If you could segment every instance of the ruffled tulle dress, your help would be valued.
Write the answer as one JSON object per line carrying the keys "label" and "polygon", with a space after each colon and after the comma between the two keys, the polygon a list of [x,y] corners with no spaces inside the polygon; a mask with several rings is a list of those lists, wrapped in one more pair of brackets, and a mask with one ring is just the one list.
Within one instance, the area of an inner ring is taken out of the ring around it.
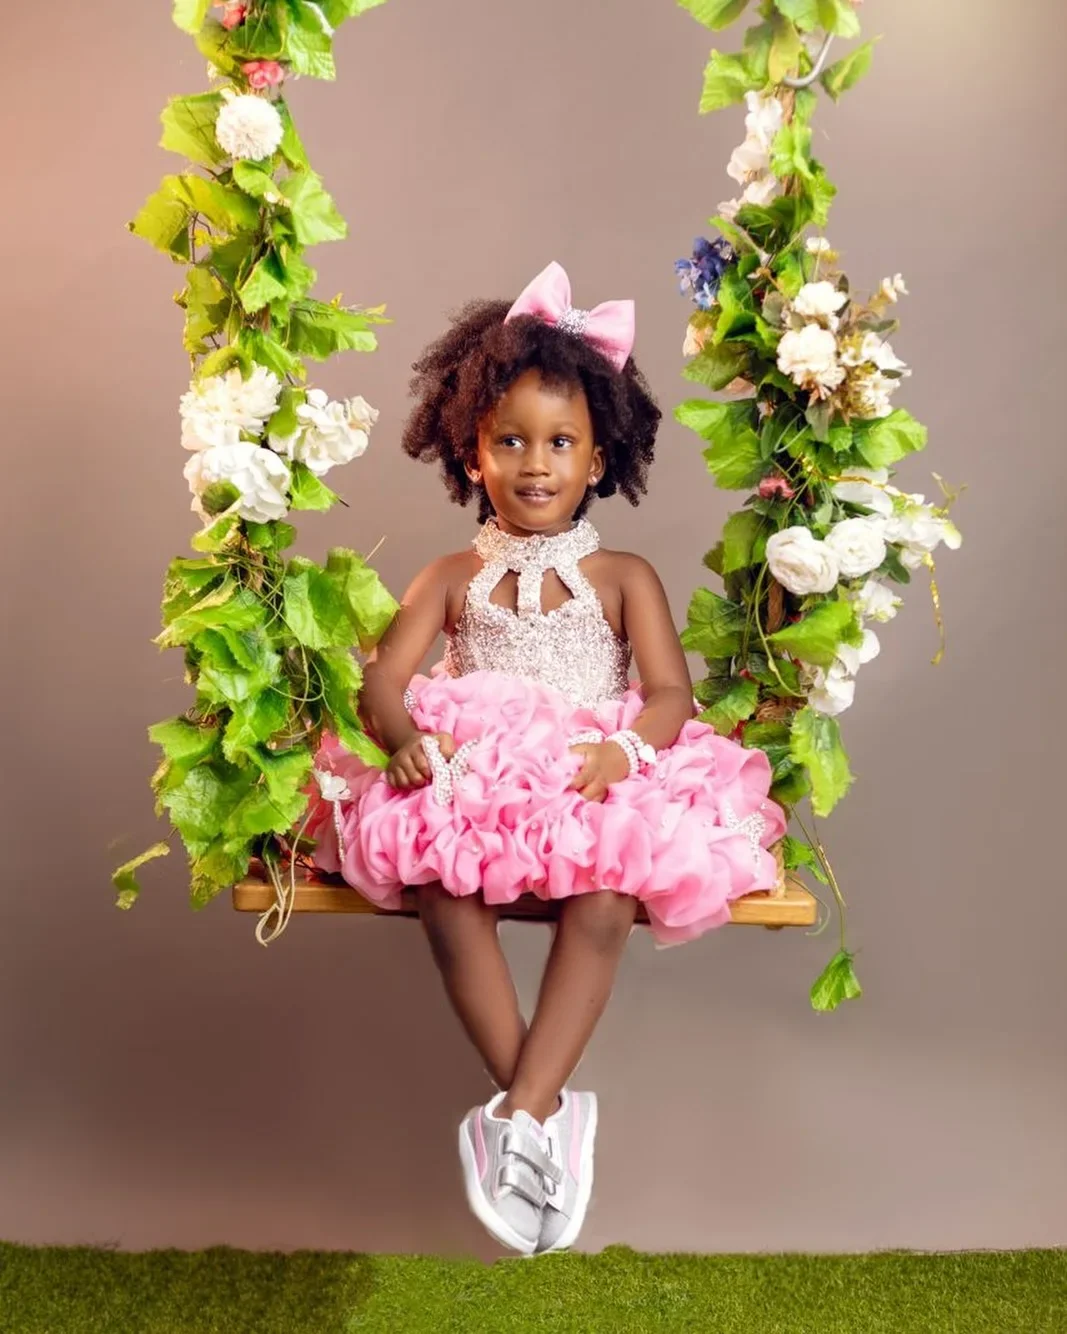
{"label": "ruffled tulle dress", "polygon": [[[515,538],[486,523],[473,545],[484,564],[469,585],[464,610],[436,669],[412,681],[405,701],[419,729],[451,734],[460,750],[450,765],[436,764],[434,784],[406,792],[389,787],[381,770],[369,767],[327,735],[316,760],[321,792],[306,831],[317,843],[314,861],[324,870],[339,871],[354,888],[383,909],[399,908],[402,887],[438,882],[452,895],[482,894],[490,904],[508,904],[527,892],[551,900],[604,889],[635,896],[645,904],[652,933],[663,944],[681,943],[729,920],[731,900],[775,884],[776,864],[767,847],[785,831],[783,812],[769,799],[770,767],[763,752],[744,748],[696,720],[686,722],[674,744],[657,754],[656,763],[612,786],[604,802],[589,802],[568,787],[583,762],[569,745],[631,727],[645,701],[628,680],[629,648],[613,631],[579,561],[600,546],[596,530],[586,520],[553,537]],[[541,610],[541,581],[547,569],[554,569],[572,597],[550,613]],[[493,603],[489,597],[509,569],[519,574],[516,610]]]}

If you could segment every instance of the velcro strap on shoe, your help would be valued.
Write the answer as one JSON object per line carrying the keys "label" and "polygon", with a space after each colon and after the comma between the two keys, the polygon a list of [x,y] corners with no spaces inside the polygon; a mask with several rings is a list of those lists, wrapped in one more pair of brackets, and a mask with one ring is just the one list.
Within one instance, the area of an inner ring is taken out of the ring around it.
{"label": "velcro strap on shoe", "polygon": [[506,1155],[514,1155],[528,1164],[543,1177],[558,1185],[563,1179],[562,1168],[554,1162],[545,1149],[527,1132],[511,1125],[504,1133],[501,1144],[501,1152]]}
{"label": "velcro strap on shoe", "polygon": [[541,1181],[531,1167],[522,1161],[510,1161],[503,1164],[499,1173],[499,1186],[510,1190],[538,1208],[543,1207],[545,1202],[545,1192]]}

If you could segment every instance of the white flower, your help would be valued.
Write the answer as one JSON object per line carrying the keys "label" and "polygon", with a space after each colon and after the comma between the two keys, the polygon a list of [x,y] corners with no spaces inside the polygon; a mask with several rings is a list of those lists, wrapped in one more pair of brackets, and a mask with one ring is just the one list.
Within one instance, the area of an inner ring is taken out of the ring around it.
{"label": "white flower", "polygon": [[734,221],[741,206],[741,201],[734,197],[733,199],[722,201],[717,205],[717,213],[730,222]]}
{"label": "white flower", "polygon": [[797,385],[818,390],[834,389],[844,380],[846,372],[837,362],[837,344],[834,334],[816,323],[809,323],[799,330],[789,330],[780,339],[777,352],[777,365],[781,372],[790,376]]}
{"label": "white flower", "polygon": [[926,504],[921,493],[898,496],[893,513],[884,521],[884,540],[899,546],[902,564],[911,569],[918,568],[942,541],[949,549],[958,549],[963,539],[955,525],[932,505]]}
{"label": "white flower", "polygon": [[754,91],[748,91],[745,96],[746,105],[748,109],[745,119],[746,137],[769,152],[775,137],[784,124],[784,109],[781,102],[775,96],[766,96]]}
{"label": "white flower", "polygon": [[868,619],[884,624],[895,617],[902,601],[888,586],[875,579],[868,579],[852,598],[856,610],[861,619]]}
{"label": "white flower", "polygon": [[883,519],[879,516],[849,518],[841,521],[832,527],[824,542],[836,556],[840,575],[851,579],[867,574],[881,565],[886,555],[885,540],[882,533]]}
{"label": "white flower", "polygon": [[806,249],[809,254],[816,255],[823,255],[833,250],[831,244],[826,237],[809,237],[806,242]]}
{"label": "white flower", "polygon": [[859,341],[855,336],[845,339],[840,354],[841,363],[849,367],[858,367],[870,362],[881,371],[893,370],[909,374],[906,365],[893,351],[890,344],[871,331],[867,331]]}
{"label": "white flower", "polygon": [[380,414],[378,409],[374,408],[361,396],[355,396],[345,401],[347,407],[349,421],[355,426],[367,432],[377,423]]}
{"label": "white flower", "polygon": [[874,631],[865,628],[860,646],[841,644],[837,650],[835,666],[839,664],[853,677],[857,674],[860,666],[874,659],[880,653],[880,643]]}
{"label": "white flower", "polygon": [[241,94],[228,99],[218,114],[215,131],[219,144],[233,158],[257,161],[272,155],[280,145],[283,135],[282,121],[274,105],[268,99],[252,94]]}
{"label": "white flower", "polygon": [[240,495],[235,507],[241,518],[255,522],[266,522],[283,518],[289,509],[286,495],[291,479],[289,467],[274,453],[252,442],[240,442],[233,445],[207,448],[193,454],[186,463],[183,473],[194,495],[192,508],[206,519],[210,517],[201,503],[201,496],[213,484],[227,482],[235,486]]}
{"label": "white flower", "polygon": [[835,662],[829,669],[815,668],[804,674],[811,687],[806,701],[815,712],[835,717],[852,705],[855,692],[855,679],[842,664]]}
{"label": "white flower", "polygon": [[740,145],[734,149],[726,170],[728,175],[742,185],[763,174],[769,169],[769,154],[767,148],[754,139],[748,138]]}
{"label": "white flower", "polygon": [[313,774],[324,800],[331,802],[350,798],[351,794],[344,776],[313,768]]}
{"label": "white flower", "polygon": [[741,204],[753,204],[764,206],[770,203],[777,193],[780,183],[777,177],[772,174],[767,174],[748,183],[742,193]]}
{"label": "white flower", "polygon": [[793,308],[797,314],[814,319],[833,317],[849,299],[847,293],[839,291],[831,282],[824,280],[803,284],[793,302]]}
{"label": "white flower", "polygon": [[182,447],[195,451],[209,448],[237,445],[243,431],[259,435],[276,409],[281,384],[276,374],[257,364],[246,381],[239,368],[233,367],[222,375],[211,376],[190,385],[190,390],[180,398],[180,414],[182,421]]}
{"label": "white flower", "polygon": [[362,455],[369,444],[368,428],[379,415],[361,398],[344,401],[330,401],[325,391],[316,388],[307,391],[307,401],[295,408],[299,426],[295,432],[285,438],[271,433],[269,440],[270,448],[289,458],[302,462],[317,476],[321,477],[336,465],[346,463]]}
{"label": "white flower", "polygon": [[837,584],[839,575],[837,559],[833,551],[824,543],[817,540],[809,529],[803,526],[794,526],[773,534],[766,543],[766,557],[772,576],[789,591],[798,595],[831,591]]}
{"label": "white flower", "polygon": [[892,492],[896,489],[888,487],[889,470],[851,467],[831,488],[834,496],[843,501],[868,508],[887,517],[893,510]]}
{"label": "white flower", "polygon": [[898,273],[891,278],[887,277],[883,279],[878,292],[887,300],[893,303],[897,302],[899,294],[908,294],[908,290],[900,273]]}
{"label": "white flower", "polygon": [[899,385],[899,381],[886,376],[879,370],[860,369],[849,376],[843,406],[848,415],[863,420],[883,418],[892,412],[891,397]]}

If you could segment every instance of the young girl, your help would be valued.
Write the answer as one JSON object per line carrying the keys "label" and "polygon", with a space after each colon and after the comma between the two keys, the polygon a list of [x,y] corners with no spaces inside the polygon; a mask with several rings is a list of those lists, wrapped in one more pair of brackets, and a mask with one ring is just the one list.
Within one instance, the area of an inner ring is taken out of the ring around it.
{"label": "young girl", "polygon": [[[568,276],[553,263],[511,304],[474,302],[414,366],[417,404],[402,441],[411,456],[439,463],[453,501],[477,500],[483,525],[470,550],[442,557],[417,576],[367,670],[360,702],[368,728],[392,757],[385,772],[369,768],[328,737],[317,761],[324,792],[348,791],[317,809],[308,830],[319,842],[316,859],[384,908],[398,908],[402,886],[417,886],[420,916],[451,1003],[501,1092],[460,1124],[460,1154],[470,1206],[497,1240],[524,1253],[566,1248],[578,1237],[592,1188],[596,1096],[566,1088],[604,1007],[640,902],[660,943],[684,942],[728,920],[730,900],[774,883],[776,866],[767,846],[784,832],[783,812],[767,798],[771,775],[764,753],[743,748],[696,721],[685,659],[658,576],[640,556],[605,550],[584,514],[594,497],[621,493],[635,505],[644,489],[660,414],[632,360],[633,304],[614,301],[587,312],[571,308]],[[525,1024],[497,933],[497,909],[527,893],[559,902],[558,924],[532,1022]],[[427,679],[414,673],[441,631],[447,636],[444,660]],[[628,683],[632,653],[641,685]]]}

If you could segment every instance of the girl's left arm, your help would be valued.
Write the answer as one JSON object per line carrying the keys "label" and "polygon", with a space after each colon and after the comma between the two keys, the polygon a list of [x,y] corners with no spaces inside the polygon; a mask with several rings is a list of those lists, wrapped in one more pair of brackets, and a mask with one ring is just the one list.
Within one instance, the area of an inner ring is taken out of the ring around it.
{"label": "girl's left arm", "polygon": [[693,691],[685,657],[662,583],[653,567],[640,556],[621,556],[622,619],[625,633],[631,645],[645,703],[631,728],[657,751],[675,743],[683,724],[694,716]]}

